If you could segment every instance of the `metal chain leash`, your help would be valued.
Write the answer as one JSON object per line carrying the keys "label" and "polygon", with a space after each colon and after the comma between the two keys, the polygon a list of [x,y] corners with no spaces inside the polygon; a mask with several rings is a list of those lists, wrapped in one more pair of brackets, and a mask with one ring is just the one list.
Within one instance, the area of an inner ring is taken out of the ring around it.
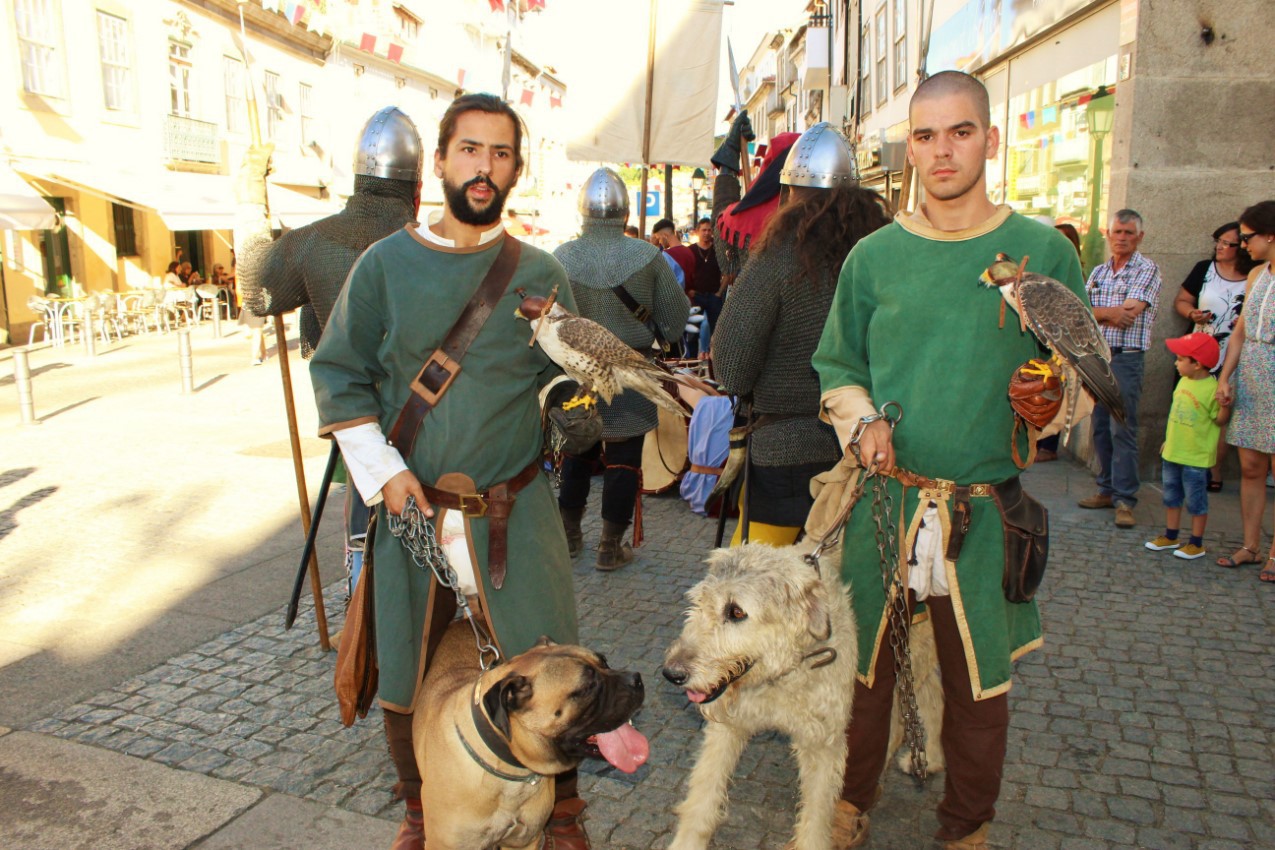
{"label": "metal chain leash", "polygon": [[907,603],[908,588],[902,584],[898,546],[898,532],[893,513],[893,502],[885,476],[875,476],[873,486],[873,511],[876,543],[879,552],[883,584],[889,607],[888,613],[889,639],[894,661],[899,710],[904,732],[904,739],[910,752],[910,772],[920,785],[929,775],[925,753],[925,734],[916,700],[909,641],[910,620]]}
{"label": "metal chain leash", "polygon": [[550,459],[550,472],[551,486],[556,490],[560,490],[562,482],[562,467],[564,459],[566,440],[565,435],[557,425],[551,423],[548,429],[548,451]]}
{"label": "metal chain leash", "polygon": [[388,515],[389,531],[404,545],[416,566],[425,572],[433,574],[439,584],[455,593],[460,611],[473,630],[481,669],[487,671],[500,662],[500,652],[469,604],[468,600],[460,588],[458,576],[438,541],[433,523],[428,520],[417,505],[414,496],[409,496],[400,516]]}

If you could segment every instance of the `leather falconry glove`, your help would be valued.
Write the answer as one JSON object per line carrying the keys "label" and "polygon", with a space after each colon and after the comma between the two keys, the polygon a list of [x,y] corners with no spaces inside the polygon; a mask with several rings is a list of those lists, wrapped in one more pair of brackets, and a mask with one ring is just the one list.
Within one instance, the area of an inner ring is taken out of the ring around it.
{"label": "leather falconry glove", "polygon": [[1016,369],[1008,386],[1008,396],[1013,409],[1024,421],[1041,430],[1052,421],[1060,411],[1064,399],[1062,373],[1053,362],[1033,359]]}
{"label": "leather falconry glove", "polygon": [[735,119],[724,141],[711,158],[713,164],[732,173],[738,174],[741,169],[741,158],[746,142],[752,142],[756,137],[746,110],[741,110]]}

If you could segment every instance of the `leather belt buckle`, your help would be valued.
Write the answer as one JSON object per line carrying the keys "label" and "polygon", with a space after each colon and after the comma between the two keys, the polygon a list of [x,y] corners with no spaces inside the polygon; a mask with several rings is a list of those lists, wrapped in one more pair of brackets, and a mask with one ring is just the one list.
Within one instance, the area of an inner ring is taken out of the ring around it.
{"label": "leather belt buckle", "polygon": [[934,487],[942,492],[946,495],[952,495],[955,491],[956,485],[954,481],[943,479],[934,479]]}
{"label": "leather belt buckle", "polygon": [[465,516],[469,518],[483,518],[487,513],[489,505],[487,500],[479,493],[459,495],[460,507]]}
{"label": "leather belt buckle", "polygon": [[990,484],[974,484],[969,487],[971,497],[989,497],[992,493],[992,488]]}
{"label": "leather belt buckle", "polygon": [[461,368],[460,364],[451,358],[440,348],[433,352],[410,386],[411,390],[433,406],[457,377]]}
{"label": "leather belt buckle", "polygon": [[637,308],[632,311],[635,317],[639,322],[644,324],[651,320],[652,316],[650,309],[643,305],[639,304]]}

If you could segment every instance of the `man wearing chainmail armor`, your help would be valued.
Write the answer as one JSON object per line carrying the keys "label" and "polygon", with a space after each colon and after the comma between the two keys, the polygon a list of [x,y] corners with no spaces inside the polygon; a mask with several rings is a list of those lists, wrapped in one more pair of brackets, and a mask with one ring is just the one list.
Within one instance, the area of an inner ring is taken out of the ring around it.
{"label": "man wearing chainmail armor", "polygon": [[[237,284],[248,312],[260,317],[282,315],[300,307],[300,338],[303,358],[312,356],[347,277],[356,260],[373,243],[397,231],[415,219],[419,207],[423,152],[420,136],[411,119],[397,107],[382,108],[369,119],[362,130],[354,158],[354,192],[341,212],[283,234],[278,241],[272,239],[265,218],[258,218],[256,227],[236,241],[241,245],[236,268]],[[370,512],[353,488],[346,487],[344,513],[346,525],[345,553],[348,588],[351,594],[361,566]],[[244,160],[248,178],[264,186],[266,160],[255,150]],[[284,340],[278,341],[282,357]]]}
{"label": "man wearing chainmail armor", "polygon": [[[607,168],[598,168],[581,190],[578,207],[583,218],[581,236],[560,246],[553,253],[567,271],[579,314],[604,326],[624,342],[644,354],[658,355],[656,330],[663,341],[679,339],[689,313],[689,302],[658,248],[641,240],[625,238],[624,231],[628,216],[628,190],[618,174]],[[597,550],[596,568],[606,571],[618,569],[633,560],[632,548],[621,540],[632,519],[637,497],[645,434],[657,426],[657,407],[636,392],[625,392],[601,407],[604,441],[587,454],[563,458],[559,504],[572,558],[584,550],[581,523],[586,507],[594,461],[601,455],[605,467],[601,511],[603,526]]]}
{"label": "man wearing chainmail armor", "polygon": [[301,307],[301,345],[304,358],[312,355],[354,261],[373,243],[397,231],[416,218],[419,205],[423,150],[420,137],[411,119],[396,107],[386,107],[371,117],[363,129],[354,161],[354,192],[341,212],[283,234],[276,242],[262,229],[248,237],[238,255],[236,275],[245,307],[258,316],[282,315]]}
{"label": "man wearing chainmail armor", "polygon": [[[831,305],[842,260],[859,239],[889,223],[887,204],[874,192],[860,187],[853,157],[844,139],[825,122],[808,129],[792,146],[781,172],[777,208],[757,238],[748,243],[747,258],[722,313],[713,348],[716,377],[729,393],[752,401],[753,421],[746,462],[751,466],[741,504],[747,499],[748,539],[777,546],[794,543],[812,505],[808,480],[836,465],[841,455],[834,429],[819,419],[820,382],[810,363]],[[744,531],[744,520],[737,525],[732,545],[739,545]]]}

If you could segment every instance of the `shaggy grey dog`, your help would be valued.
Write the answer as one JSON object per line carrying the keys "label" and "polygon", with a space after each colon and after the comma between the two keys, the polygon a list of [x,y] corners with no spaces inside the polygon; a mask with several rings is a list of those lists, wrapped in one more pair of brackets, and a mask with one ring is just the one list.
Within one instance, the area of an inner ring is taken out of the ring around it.
{"label": "shaggy grey dog", "polygon": [[799,547],[775,548],[760,544],[747,544],[737,548],[716,550],[708,556],[709,574],[687,594],[690,604],[682,634],[667,651],[664,677],[685,690],[707,721],[702,746],[690,779],[687,799],[678,806],[679,826],[669,850],[705,848],[725,815],[728,783],[745,746],[754,734],[775,730],[789,736],[799,767],[800,799],[793,846],[799,850],[825,850],[830,846],[834,813],[840,792],[846,756],[846,728],[850,714],[857,657],[857,641],[847,593],[842,587],[835,568],[818,571],[805,561]]}

